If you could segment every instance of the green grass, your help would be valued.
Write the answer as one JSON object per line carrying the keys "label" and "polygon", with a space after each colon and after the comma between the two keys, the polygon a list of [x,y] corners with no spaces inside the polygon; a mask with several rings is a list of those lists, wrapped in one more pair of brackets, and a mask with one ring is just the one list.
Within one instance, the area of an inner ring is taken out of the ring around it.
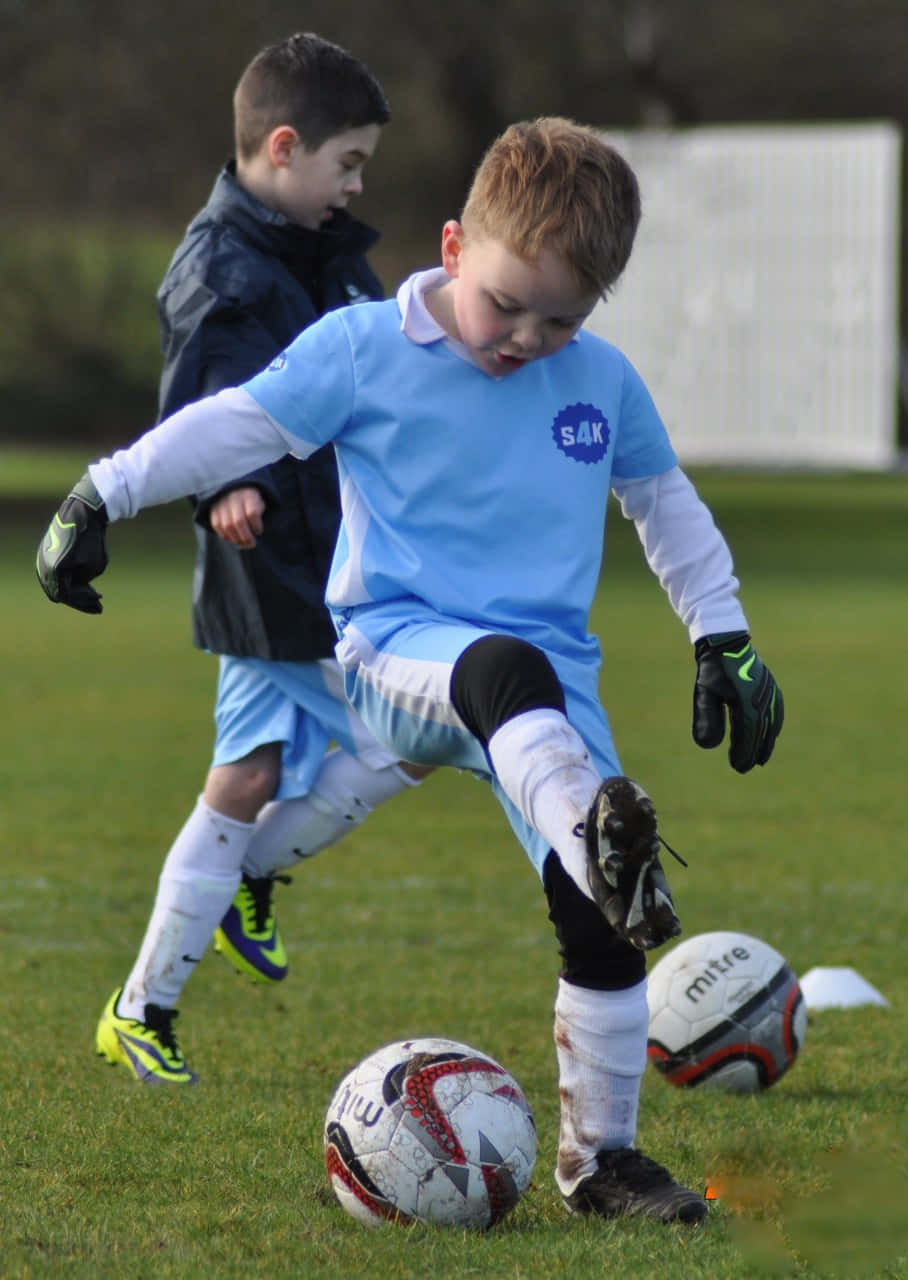
{"label": "green grass", "polygon": [[37,450],[24,446],[2,445],[0,449],[0,492],[5,498],[26,499],[40,499],[50,495],[62,495],[70,484],[77,480],[94,455],[85,448],[49,448]]}
{"label": "green grass", "polygon": [[[687,935],[724,927],[763,936],[802,973],[814,964],[852,965],[889,998],[891,1006],[812,1015],[804,1051],[790,1074],[765,1095],[744,1099],[676,1091],[652,1073],[644,1084],[639,1143],[694,1186],[722,1176],[729,1190],[703,1231],[571,1220],[561,1209],[551,1178],[557,1129],[557,1092],[550,1022],[558,961],[540,887],[483,785],[451,772],[377,812],[349,841],[302,867],[277,899],[292,972],[278,990],[248,985],[210,953],[181,1000],[180,1040],[203,1083],[190,1091],[143,1089],[93,1056],[93,1028],[107,995],[133,963],[165,850],[197,796],[210,756],[214,663],[188,644],[191,535],[179,505],[112,528],[103,617],[87,617],[48,605],[33,582],[33,548],[57,502],[6,502],[0,563],[6,739],[0,758],[0,931],[5,979],[0,994],[5,1118],[0,1134],[0,1273],[5,1277],[381,1277],[584,1278],[604,1273],[661,1280],[742,1280],[763,1275],[908,1277],[906,1197],[905,734],[905,556],[908,543],[908,477],[701,476],[700,484],[735,550],[755,640],[786,691],[787,724],[771,765],[743,778],[729,770],[724,751],[698,752],[689,739],[692,662],[688,645],[623,520],[612,518],[607,571],[594,618],[606,652],[602,689],[627,771],[643,781],[657,801],[665,834],[691,865],[668,867]],[[476,1044],[504,1062],[524,1086],[536,1113],[541,1147],[533,1185],[511,1217],[490,1234],[360,1228],[332,1202],[321,1165],[321,1121],[335,1083],[363,1053],[409,1034],[441,1034]],[[81,472],[84,458],[56,484],[56,496]]]}

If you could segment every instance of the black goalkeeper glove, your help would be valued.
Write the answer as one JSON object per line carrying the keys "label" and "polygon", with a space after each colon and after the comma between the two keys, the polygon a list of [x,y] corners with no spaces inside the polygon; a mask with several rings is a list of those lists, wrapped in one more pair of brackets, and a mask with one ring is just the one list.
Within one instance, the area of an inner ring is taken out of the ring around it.
{"label": "black goalkeeper glove", "polygon": [[101,613],[101,595],[89,583],[104,571],[108,563],[105,541],[105,531],[108,521],[106,508],[87,472],[73,488],[54,517],[38,548],[36,570],[39,581],[50,601],[65,604],[87,613]]}
{"label": "black goalkeeper glove", "polygon": [[772,675],[756,653],[747,633],[727,633],[702,637],[695,645],[697,672],[693,697],[693,739],[702,748],[714,748],[724,740],[726,724],[726,708],[730,724],[729,762],[736,771],[743,773],[768,761],[783,725],[784,707],[782,694]]}

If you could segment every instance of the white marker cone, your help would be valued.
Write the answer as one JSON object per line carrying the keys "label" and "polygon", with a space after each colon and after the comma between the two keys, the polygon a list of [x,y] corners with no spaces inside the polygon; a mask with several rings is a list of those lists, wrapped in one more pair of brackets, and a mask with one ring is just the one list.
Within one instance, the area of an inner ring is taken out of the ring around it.
{"label": "white marker cone", "polygon": [[818,1010],[832,1008],[848,1008],[869,1005],[889,1006],[889,1002],[883,995],[851,967],[813,967],[798,980],[808,1010]]}

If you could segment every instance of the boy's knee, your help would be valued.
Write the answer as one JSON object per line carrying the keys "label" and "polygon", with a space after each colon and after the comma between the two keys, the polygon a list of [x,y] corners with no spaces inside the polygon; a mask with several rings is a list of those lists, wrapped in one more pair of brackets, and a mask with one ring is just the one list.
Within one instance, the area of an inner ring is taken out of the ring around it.
{"label": "boy's knee", "polygon": [[209,773],[204,792],[204,800],[216,811],[237,821],[252,822],[262,807],[273,798],[279,784],[281,763],[281,746],[275,743],[258,748],[243,759],[214,767]]}
{"label": "boy's knee", "polygon": [[451,697],[453,705],[468,728],[485,745],[500,726],[523,712],[546,708],[565,712],[564,692],[559,679],[547,656],[537,647],[517,638],[505,635],[490,635],[477,640],[463,652],[454,664],[451,681]]}

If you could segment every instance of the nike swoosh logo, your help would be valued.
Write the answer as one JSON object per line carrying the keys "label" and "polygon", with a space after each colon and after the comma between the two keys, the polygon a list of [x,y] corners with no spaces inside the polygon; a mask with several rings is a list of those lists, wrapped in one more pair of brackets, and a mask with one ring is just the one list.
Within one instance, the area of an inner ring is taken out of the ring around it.
{"label": "nike swoosh logo", "polygon": [[262,943],[260,949],[267,959],[278,966],[284,965],[287,959],[286,952],[280,937],[273,937],[268,944]]}
{"label": "nike swoosh logo", "polygon": [[194,964],[198,964],[200,961],[200,957],[194,957],[188,954],[183,954],[182,958],[183,962]]}
{"label": "nike swoosh logo", "polygon": [[754,652],[738,669],[738,675],[740,679],[748,682],[752,682],[750,671],[756,659],[756,655]]}
{"label": "nike swoosh logo", "polygon": [[[150,1059],[162,1074],[178,1077],[194,1076],[184,1062],[173,1063],[169,1061],[153,1042],[131,1035],[117,1027],[116,1032],[121,1048],[132,1064],[138,1079],[146,1083],[160,1082],[164,1077],[148,1067],[146,1057]],[[194,1079],[186,1082],[194,1083]]]}

